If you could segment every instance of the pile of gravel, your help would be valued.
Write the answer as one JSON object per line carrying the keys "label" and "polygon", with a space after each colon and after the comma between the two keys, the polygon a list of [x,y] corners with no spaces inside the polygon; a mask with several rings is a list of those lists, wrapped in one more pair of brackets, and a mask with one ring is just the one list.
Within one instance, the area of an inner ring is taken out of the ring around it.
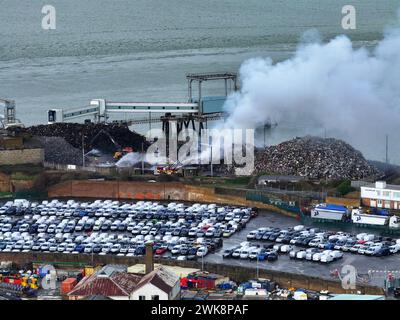
{"label": "pile of gravel", "polygon": [[48,162],[62,164],[67,164],[82,165],[82,151],[70,145],[64,138],[58,137],[36,137],[33,139],[40,143],[44,149],[44,153],[45,161]]}
{"label": "pile of gravel", "polygon": [[32,126],[27,128],[11,128],[12,131],[21,131],[29,134],[33,136],[56,137],[61,137],[73,147],[78,149],[82,149],[82,137],[83,135],[85,150],[98,149],[107,152],[114,152],[118,150],[118,146],[122,148],[127,147],[132,147],[136,151],[141,150],[143,142],[145,149],[148,145],[144,136],[132,131],[125,125],[110,123],[112,124],[96,123],[83,124],[75,123],[55,123],[57,124]]}
{"label": "pile of gravel", "polygon": [[332,138],[326,139],[308,136],[301,138],[297,138],[280,144],[256,151],[255,158],[255,173],[270,173],[286,175],[293,175],[304,176],[313,179],[327,179],[331,180],[340,179],[362,179],[368,177],[376,177],[381,174],[376,168],[368,163],[360,152],[348,144],[343,141]]}

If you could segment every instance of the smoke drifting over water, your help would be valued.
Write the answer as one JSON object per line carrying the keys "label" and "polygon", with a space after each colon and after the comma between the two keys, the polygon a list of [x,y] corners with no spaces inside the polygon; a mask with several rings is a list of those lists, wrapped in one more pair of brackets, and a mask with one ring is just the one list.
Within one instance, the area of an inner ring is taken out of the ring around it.
{"label": "smoke drifting over water", "polygon": [[[225,106],[230,114],[225,126],[237,128],[258,128],[271,120],[282,123],[304,126],[304,134],[312,133],[316,130],[325,130],[328,135],[344,139],[362,151],[367,157],[382,160],[384,156],[384,136],[389,133],[390,141],[399,142],[400,107],[400,29],[391,29],[372,51],[362,48],[353,48],[351,40],[345,36],[339,36],[326,43],[317,42],[300,45],[293,58],[276,64],[269,59],[256,58],[244,62],[240,68],[241,90],[231,95]],[[393,147],[390,155],[399,162],[400,158]]]}

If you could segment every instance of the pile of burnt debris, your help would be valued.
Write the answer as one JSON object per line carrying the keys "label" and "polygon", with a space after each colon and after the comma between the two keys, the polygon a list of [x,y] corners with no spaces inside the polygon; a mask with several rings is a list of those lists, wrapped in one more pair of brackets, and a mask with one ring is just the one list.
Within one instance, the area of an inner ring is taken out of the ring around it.
{"label": "pile of burnt debris", "polygon": [[379,170],[367,162],[360,151],[356,150],[344,141],[332,138],[307,137],[297,138],[272,146],[256,151],[255,158],[255,173],[270,173],[288,175],[295,175],[307,177],[311,179],[327,179],[331,180],[342,179],[360,179],[380,176]]}
{"label": "pile of burnt debris", "polygon": [[31,126],[27,128],[12,128],[9,130],[18,130],[31,135],[31,136],[48,137],[61,137],[74,148],[81,149],[84,145],[85,150],[98,149],[107,152],[114,152],[129,146],[134,151],[140,151],[143,147],[145,151],[149,144],[146,142],[145,137],[131,130],[125,125],[112,123],[108,124],[104,123],[89,123],[85,124],[73,123],[56,123],[57,124]]}

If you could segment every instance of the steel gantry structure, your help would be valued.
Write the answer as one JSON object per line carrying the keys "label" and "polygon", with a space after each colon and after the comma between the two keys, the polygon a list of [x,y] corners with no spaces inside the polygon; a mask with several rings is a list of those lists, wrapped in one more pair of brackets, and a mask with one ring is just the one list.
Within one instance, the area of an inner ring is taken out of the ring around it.
{"label": "steel gantry structure", "polygon": [[16,118],[16,104],[14,100],[0,98],[0,103],[4,105],[4,115],[0,121],[2,125],[2,128],[6,128],[14,126],[23,126],[22,122]]}
{"label": "steel gantry structure", "polygon": [[[187,74],[186,78],[188,82],[188,102],[119,102],[109,101],[105,99],[92,99],[88,106],[76,108],[68,109],[57,108],[48,110],[48,123],[64,122],[82,118],[93,117],[95,122],[105,122],[109,119],[110,115],[127,114],[137,115],[138,114],[147,114],[150,116],[146,119],[133,117],[132,119],[126,120],[116,120],[119,122],[123,122],[130,125],[137,124],[162,122],[163,124],[167,121],[177,121],[179,126],[188,127],[191,122],[193,128],[196,130],[195,122],[199,122],[197,129],[201,129],[204,122],[223,118],[225,112],[223,106],[229,93],[228,86],[228,81],[233,81],[233,90],[237,90],[237,77],[236,73],[228,72],[220,72],[218,73],[205,73]],[[206,81],[214,81],[217,80],[225,80],[225,91],[223,96],[205,97],[202,96],[202,83]],[[192,88],[193,82],[198,82],[198,100],[193,99],[193,92]],[[162,114],[153,118],[151,114]]]}

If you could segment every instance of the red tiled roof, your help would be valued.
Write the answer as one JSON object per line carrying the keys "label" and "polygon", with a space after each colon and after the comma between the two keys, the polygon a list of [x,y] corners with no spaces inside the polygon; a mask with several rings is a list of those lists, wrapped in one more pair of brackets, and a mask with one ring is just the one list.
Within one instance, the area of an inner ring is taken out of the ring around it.
{"label": "red tiled roof", "polygon": [[98,276],[96,273],[90,276],[83,278],[77,285],[68,295],[73,296],[81,296],[100,295],[112,297],[113,296],[129,296],[141,279],[141,276],[131,274],[124,272],[117,271],[112,273],[109,277],[105,276]]}

